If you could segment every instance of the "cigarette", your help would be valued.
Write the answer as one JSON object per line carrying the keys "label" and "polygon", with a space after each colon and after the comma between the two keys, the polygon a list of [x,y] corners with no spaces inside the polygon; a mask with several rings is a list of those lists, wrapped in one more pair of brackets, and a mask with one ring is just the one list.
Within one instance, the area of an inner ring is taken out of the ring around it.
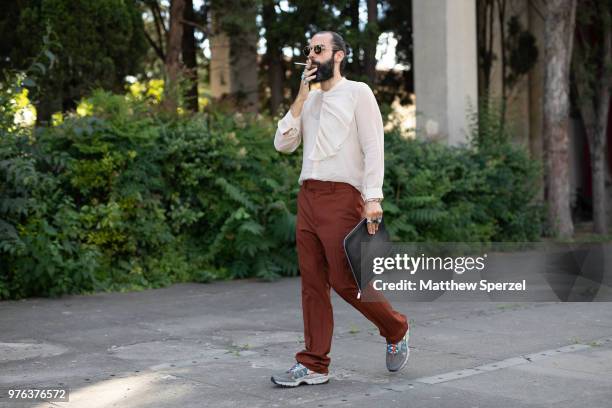
{"label": "cigarette", "polygon": [[294,64],[299,65],[304,65],[305,66],[309,64],[304,63],[294,62]]}

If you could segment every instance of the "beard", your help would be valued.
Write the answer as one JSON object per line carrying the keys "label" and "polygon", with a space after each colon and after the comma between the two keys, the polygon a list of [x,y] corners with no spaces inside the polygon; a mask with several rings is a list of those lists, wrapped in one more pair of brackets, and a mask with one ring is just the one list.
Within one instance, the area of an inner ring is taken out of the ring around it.
{"label": "beard", "polygon": [[322,63],[314,63],[317,67],[316,76],[311,82],[316,83],[322,82],[328,80],[332,78],[334,74],[334,61],[331,56],[328,60]]}

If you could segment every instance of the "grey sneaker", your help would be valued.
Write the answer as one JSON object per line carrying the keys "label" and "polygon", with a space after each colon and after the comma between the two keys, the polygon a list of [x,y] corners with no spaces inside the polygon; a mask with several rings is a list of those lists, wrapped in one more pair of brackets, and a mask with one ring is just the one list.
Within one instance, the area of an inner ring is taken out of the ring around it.
{"label": "grey sneaker", "polygon": [[394,372],[401,370],[406,364],[408,362],[410,351],[408,344],[409,340],[409,335],[410,329],[408,329],[403,339],[396,343],[391,343],[387,344],[386,361],[386,366],[389,371]]}
{"label": "grey sneaker", "polygon": [[288,370],[282,373],[276,374],[271,377],[271,381],[276,384],[285,387],[296,387],[303,383],[310,384],[321,384],[326,383],[330,380],[328,374],[323,374],[312,371],[300,363],[296,363]]}

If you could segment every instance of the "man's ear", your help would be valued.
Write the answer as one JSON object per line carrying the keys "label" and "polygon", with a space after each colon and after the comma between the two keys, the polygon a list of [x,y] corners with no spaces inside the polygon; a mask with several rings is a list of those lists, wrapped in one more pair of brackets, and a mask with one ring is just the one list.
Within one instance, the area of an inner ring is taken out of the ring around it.
{"label": "man's ear", "polygon": [[344,58],[346,58],[344,51],[340,51],[335,54],[336,55],[340,55],[338,54],[342,53],[342,58],[338,59],[337,58],[337,62],[341,62]]}

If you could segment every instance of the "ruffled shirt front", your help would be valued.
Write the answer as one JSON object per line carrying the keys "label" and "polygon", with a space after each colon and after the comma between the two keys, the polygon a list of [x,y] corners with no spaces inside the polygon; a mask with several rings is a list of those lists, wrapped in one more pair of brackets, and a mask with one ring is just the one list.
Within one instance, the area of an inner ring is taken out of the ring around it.
{"label": "ruffled shirt front", "polygon": [[299,118],[294,117],[290,110],[279,120],[274,142],[275,149],[280,152],[293,153],[304,140],[304,147],[301,173],[298,181],[300,185],[307,179],[344,182],[351,184],[360,191],[364,199],[383,197],[382,189],[384,176],[384,135],[382,117],[372,90],[366,83],[348,80],[344,77],[326,92],[320,89],[310,91]]}

